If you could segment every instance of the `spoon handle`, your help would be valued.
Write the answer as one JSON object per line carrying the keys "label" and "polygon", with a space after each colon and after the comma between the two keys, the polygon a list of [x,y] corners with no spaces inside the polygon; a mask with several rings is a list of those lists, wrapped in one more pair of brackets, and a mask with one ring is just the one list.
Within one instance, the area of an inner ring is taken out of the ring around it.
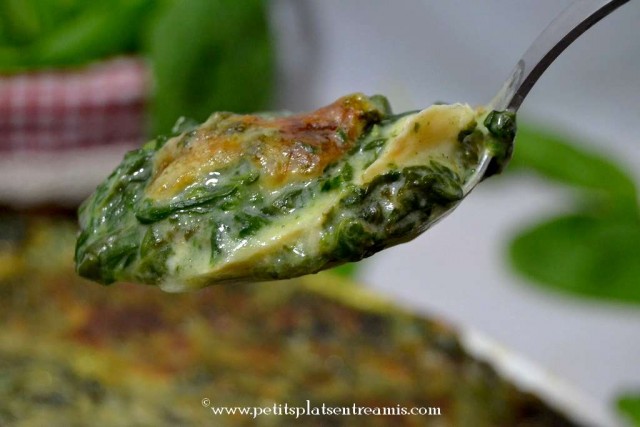
{"label": "spoon handle", "polygon": [[575,40],[583,33],[596,23],[619,7],[630,0],[576,0],[571,4],[559,15],[551,23],[538,37],[524,54],[499,92],[489,105],[491,109],[501,111],[505,110],[516,112],[535,83],[552,62]]}

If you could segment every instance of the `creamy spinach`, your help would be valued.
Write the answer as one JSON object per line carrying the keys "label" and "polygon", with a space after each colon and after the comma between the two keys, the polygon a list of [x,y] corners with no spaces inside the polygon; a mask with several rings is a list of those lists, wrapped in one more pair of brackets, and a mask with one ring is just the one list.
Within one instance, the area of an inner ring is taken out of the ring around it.
{"label": "creamy spinach", "polygon": [[105,284],[117,281],[131,281],[156,285],[168,291],[180,291],[220,283],[280,279],[308,274],[349,261],[357,261],[387,247],[415,238],[463,198],[463,187],[487,152],[494,157],[493,172],[498,171],[510,154],[515,128],[514,115],[473,109],[465,105],[435,105],[419,112],[392,115],[385,98],[354,94],[309,114],[281,117],[260,115],[250,116],[216,113],[205,124],[184,126],[171,138],[159,138],[126,155],[122,163],[79,209],[80,232],[75,253],[78,274]]}

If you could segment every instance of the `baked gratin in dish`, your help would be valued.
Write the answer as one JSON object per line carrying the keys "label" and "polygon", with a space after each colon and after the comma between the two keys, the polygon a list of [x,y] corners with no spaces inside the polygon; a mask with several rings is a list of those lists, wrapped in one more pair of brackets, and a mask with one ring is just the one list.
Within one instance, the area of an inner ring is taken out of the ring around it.
{"label": "baked gratin in dish", "polygon": [[[216,286],[188,293],[168,294],[155,287],[126,284],[106,288],[76,276],[72,259],[77,229],[72,216],[5,214],[0,215],[0,426],[247,426],[251,425],[366,426],[544,427],[576,425],[534,396],[521,390],[499,375],[488,365],[470,356],[461,346],[455,332],[443,323],[409,314],[330,272],[291,280],[260,284]],[[290,416],[267,416],[215,415],[201,403],[207,397],[211,406],[269,406],[275,403],[304,406],[306,401],[329,406],[412,407],[441,407],[441,416],[307,416],[298,420]]]}

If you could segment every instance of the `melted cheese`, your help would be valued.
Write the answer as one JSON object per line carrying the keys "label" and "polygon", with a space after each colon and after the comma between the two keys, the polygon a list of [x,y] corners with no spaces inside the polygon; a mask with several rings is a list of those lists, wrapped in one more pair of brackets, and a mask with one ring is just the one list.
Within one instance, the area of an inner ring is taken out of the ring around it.
{"label": "melted cheese", "polygon": [[[169,269],[175,273],[170,279],[160,284],[161,289],[171,292],[201,287],[211,281],[232,281],[244,272],[267,267],[264,263],[274,262],[272,255],[284,248],[290,248],[302,257],[313,257],[319,250],[319,244],[323,231],[323,222],[330,211],[344,194],[340,192],[319,194],[309,206],[291,215],[283,217],[264,228],[256,235],[245,238],[226,248],[228,252],[224,258],[211,266],[211,253],[207,250],[197,250],[181,241],[174,241],[175,253],[168,261]],[[459,132],[473,123],[481,112],[476,111],[467,105],[456,104],[452,105],[435,105],[376,130],[376,134],[368,138],[386,138],[385,148],[370,166],[353,161],[354,172],[353,183],[364,184],[392,169],[428,164],[430,160],[437,160],[459,172],[460,166],[455,160]]]}
{"label": "melted cheese", "polygon": [[457,139],[460,132],[474,122],[478,114],[475,110],[467,105],[459,104],[451,105],[434,105],[418,113],[405,117],[392,127],[390,138],[379,158],[363,172],[361,181],[365,183],[388,170],[390,166],[405,167],[428,164],[430,159],[438,159],[458,172],[459,166],[455,161],[451,160],[458,145]]}
{"label": "melted cheese", "polygon": [[303,256],[314,256],[318,251],[322,230],[322,223],[327,213],[337,202],[339,195],[332,193],[315,200],[313,204],[292,217],[282,218],[271,225],[263,229],[256,235],[243,239],[235,244],[229,251],[225,258],[214,265],[210,265],[210,251],[195,251],[189,246],[176,241],[176,246],[180,248],[168,261],[171,270],[175,271],[178,266],[183,267],[181,272],[159,285],[163,290],[169,292],[180,292],[190,289],[196,289],[213,280],[234,282],[239,272],[247,272],[264,266],[265,261],[270,262],[273,253],[286,247],[291,247]]}

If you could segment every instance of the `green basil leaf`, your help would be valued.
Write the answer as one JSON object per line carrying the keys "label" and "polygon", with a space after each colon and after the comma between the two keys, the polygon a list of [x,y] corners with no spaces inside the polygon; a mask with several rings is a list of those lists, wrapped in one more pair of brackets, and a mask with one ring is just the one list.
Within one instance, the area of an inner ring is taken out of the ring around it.
{"label": "green basil leaf", "polygon": [[640,221],[613,221],[606,217],[597,217],[584,214],[576,214],[556,218],[535,226],[519,234],[512,242],[509,249],[512,265],[520,272],[542,286],[573,294],[637,304],[640,304]]}
{"label": "green basil leaf", "polygon": [[273,67],[273,51],[266,19],[265,3],[260,0],[185,0],[172,2],[159,14],[148,39],[148,48],[157,87],[152,107],[156,132],[167,133],[180,115],[186,115],[200,121],[205,120],[212,111],[232,111],[240,113],[264,109],[271,95]]}
{"label": "green basil leaf", "polygon": [[515,146],[515,152],[509,168],[528,168],[552,180],[587,190],[593,190],[606,193],[618,198],[630,200],[637,206],[637,193],[636,186],[632,178],[620,167],[602,155],[580,147],[578,143],[569,142],[548,133],[533,130],[525,126],[521,126],[516,137]]}
{"label": "green basil leaf", "polygon": [[633,394],[627,394],[620,397],[617,402],[617,407],[620,412],[627,417],[633,427],[640,427],[640,393],[635,393]]}

